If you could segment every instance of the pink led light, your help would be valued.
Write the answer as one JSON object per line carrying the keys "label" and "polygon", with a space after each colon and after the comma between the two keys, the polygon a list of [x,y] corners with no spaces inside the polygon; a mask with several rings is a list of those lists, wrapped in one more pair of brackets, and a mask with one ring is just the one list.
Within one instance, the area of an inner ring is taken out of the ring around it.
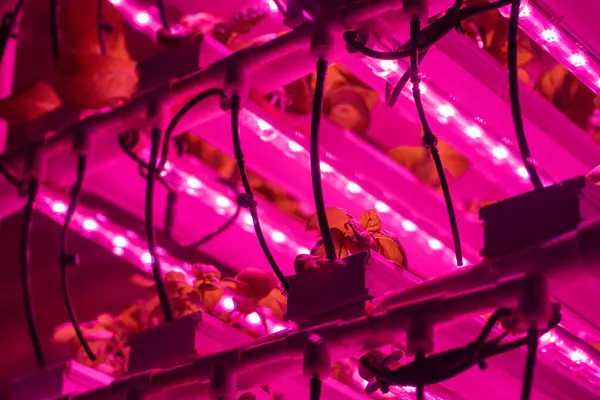
{"label": "pink led light", "polygon": [[547,29],[543,31],[542,31],[541,35],[545,42],[556,42],[554,41],[558,40],[558,33],[553,29]]}
{"label": "pink led light", "polygon": [[271,330],[272,333],[276,333],[281,332],[287,329],[285,326],[279,325],[274,325],[272,329]]}
{"label": "pink led light", "polygon": [[271,141],[275,139],[277,137],[278,133],[269,123],[262,119],[258,119],[257,121],[257,125],[260,131],[259,136],[263,141]]}
{"label": "pink led light", "polygon": [[113,254],[117,255],[118,256],[123,256],[124,254],[124,249],[121,247],[114,247],[112,250]]}
{"label": "pink led light", "polygon": [[352,193],[356,194],[361,192],[362,190],[362,188],[357,184],[353,182],[348,182],[347,186],[347,190],[351,193]]}
{"label": "pink led light", "polygon": [[289,149],[293,152],[300,152],[304,150],[304,148],[296,142],[291,140],[290,140],[288,144]]}
{"label": "pink led light", "polygon": [[115,247],[122,248],[127,246],[128,245],[128,241],[124,236],[118,235],[113,238],[112,242]]}
{"label": "pink led light", "polygon": [[192,189],[199,189],[203,186],[202,185],[201,181],[196,178],[192,176],[191,176],[186,179],[186,184]]}
{"label": "pink led light", "polygon": [[304,247],[300,247],[298,250],[297,254],[310,254],[310,250],[309,249]]}
{"label": "pink led light", "polygon": [[82,224],[83,228],[87,231],[94,231],[98,229],[98,225],[96,221],[92,219],[85,219]]}
{"label": "pink led light", "polygon": [[525,18],[520,19],[520,29],[544,48],[559,62],[568,69],[596,94],[600,95],[600,87],[597,83],[600,77],[600,62],[575,39],[574,36],[560,26],[561,17],[557,15],[550,15],[534,4],[530,4],[521,13]]}
{"label": "pink led light", "polygon": [[256,325],[261,324],[261,318],[258,313],[254,312],[249,314],[248,313],[247,320],[249,324]]}
{"label": "pink led light", "polygon": [[267,3],[269,3],[269,7],[272,12],[276,12],[279,11],[279,10],[276,3],[272,0],[271,0]]}
{"label": "pink led light", "polygon": [[122,0],[109,0],[110,3],[116,6],[120,5],[122,2]]}
{"label": "pink led light", "polygon": [[141,257],[141,259],[142,263],[147,264],[153,263],[152,262],[152,257],[150,253],[146,252],[144,252]]}
{"label": "pink led light", "polygon": [[444,247],[442,243],[439,240],[432,238],[428,240],[428,244],[431,249],[434,250],[440,250]]}
{"label": "pink led light", "polygon": [[381,213],[386,213],[390,212],[390,207],[386,204],[380,201],[377,201],[374,206],[377,211]]}
{"label": "pink led light", "polygon": [[52,203],[52,211],[58,214],[61,214],[66,212],[67,210],[67,206],[62,202],[57,202],[59,201]]}
{"label": "pink led light", "polygon": [[278,231],[274,231],[271,233],[271,237],[273,241],[277,243],[281,243],[285,242],[286,238],[286,237],[282,232]]}
{"label": "pink led light", "polygon": [[221,299],[221,303],[223,307],[223,308],[229,311],[233,311],[235,308],[235,304],[234,300],[230,297],[224,297]]}
{"label": "pink led light", "polygon": [[414,232],[419,228],[413,222],[408,220],[404,220],[403,222],[402,220],[402,228],[408,232]]}
{"label": "pink led light", "polygon": [[218,207],[225,208],[230,207],[231,205],[231,201],[227,198],[223,196],[220,195],[215,198],[215,201]]}
{"label": "pink led light", "polygon": [[587,64],[587,61],[584,55],[577,53],[575,54],[574,54],[569,57],[569,61],[573,66],[577,67],[581,67]]}
{"label": "pink led light", "polygon": [[456,115],[456,112],[454,108],[450,105],[446,104],[443,104],[438,107],[438,111],[441,116],[447,118],[448,118],[452,117]]}
{"label": "pink led light", "polygon": [[588,361],[588,357],[587,356],[583,351],[579,350],[575,350],[570,353],[570,357],[572,361],[578,364],[580,363],[584,363]]}
{"label": "pink led light", "polygon": [[333,170],[333,168],[328,164],[324,162],[320,162],[320,168],[322,173],[331,173]]}
{"label": "pink led light", "polygon": [[140,25],[146,25],[150,23],[151,19],[151,18],[150,14],[144,11],[141,11],[136,14],[134,18],[136,23]]}
{"label": "pink led light", "polygon": [[468,126],[465,131],[468,136],[473,139],[477,139],[482,137],[483,133],[481,129],[479,127],[475,126]]}
{"label": "pink led light", "polygon": [[510,155],[508,151],[505,147],[501,146],[499,146],[492,149],[492,153],[495,158],[502,160],[507,159]]}
{"label": "pink led light", "polygon": [[253,225],[254,223],[252,216],[250,214],[246,214],[244,217],[244,223],[247,225]]}
{"label": "pink led light", "polygon": [[529,177],[529,175],[526,168],[524,167],[519,167],[517,170],[517,175],[524,179],[528,179]]}

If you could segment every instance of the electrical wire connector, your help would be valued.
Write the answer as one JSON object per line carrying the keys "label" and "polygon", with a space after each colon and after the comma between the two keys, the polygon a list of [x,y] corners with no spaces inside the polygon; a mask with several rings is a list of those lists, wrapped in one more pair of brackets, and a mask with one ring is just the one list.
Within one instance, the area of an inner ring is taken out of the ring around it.
{"label": "electrical wire connector", "polygon": [[521,317],[526,320],[529,324],[537,329],[543,329],[546,325],[552,313],[552,308],[550,300],[548,281],[546,277],[538,275],[530,275],[526,277],[526,284],[519,302],[518,310]]}
{"label": "electrical wire connector", "polygon": [[326,378],[329,376],[331,369],[331,355],[324,341],[319,335],[311,334],[308,338],[304,353],[303,364],[303,375],[310,377],[317,377],[321,379]]}
{"label": "electrical wire connector", "polygon": [[257,202],[253,197],[245,193],[240,193],[242,194],[239,194],[236,200],[238,205],[241,207],[248,209],[256,209],[258,203]]}
{"label": "electrical wire connector", "polygon": [[236,376],[231,367],[228,366],[222,363],[218,363],[214,365],[210,382],[210,386],[209,393],[210,399],[219,400],[231,400],[235,399],[236,393]]}
{"label": "electrical wire connector", "polygon": [[334,40],[332,35],[330,31],[327,27],[322,24],[314,24],[313,32],[311,37],[310,46],[310,51],[311,55],[317,59],[321,60],[325,60],[329,58],[333,44]]}
{"label": "electrical wire connector", "polygon": [[412,20],[416,19],[424,22],[427,20],[429,13],[429,5],[428,0],[402,0],[402,11],[406,14],[410,16]]}
{"label": "electrical wire connector", "polygon": [[433,149],[437,149],[438,141],[437,135],[433,135],[429,134],[430,135],[424,135],[422,140],[423,146],[429,150]]}
{"label": "electrical wire connector", "polygon": [[229,64],[225,74],[224,90],[225,98],[222,102],[222,107],[229,110],[231,106],[230,102],[232,97],[237,96],[240,100],[240,107],[243,108],[243,105],[249,95],[249,72],[246,67],[246,66],[251,64],[251,50],[245,49],[235,53],[232,62]]}
{"label": "electrical wire connector", "polygon": [[409,356],[420,354],[428,354],[434,352],[434,326],[424,318],[414,318],[410,323],[406,335],[406,354]]}
{"label": "electrical wire connector", "polygon": [[62,254],[59,258],[59,262],[61,265],[68,266],[75,266],[79,265],[79,258],[77,254],[75,253],[69,253],[67,254]]}

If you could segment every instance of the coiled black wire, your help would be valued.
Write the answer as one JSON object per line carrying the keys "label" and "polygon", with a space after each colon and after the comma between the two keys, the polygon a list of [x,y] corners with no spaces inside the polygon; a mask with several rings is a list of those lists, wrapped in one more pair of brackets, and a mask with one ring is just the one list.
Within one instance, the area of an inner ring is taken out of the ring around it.
{"label": "coiled black wire", "polygon": [[69,318],[78,339],[88,357],[93,361],[97,358],[91,349],[79,325],[72,303],[68,282],[68,267],[77,263],[76,254],[69,254],[67,250],[67,239],[69,226],[76,209],[78,198],[82,188],[87,164],[87,157],[81,154],[77,159],[77,175],[61,231],[61,236],[60,255],[59,259],[61,278],[61,288]]}
{"label": "coiled black wire", "polygon": [[241,98],[237,95],[231,96],[231,113],[232,135],[235,158],[237,162],[244,193],[238,197],[238,204],[245,207],[249,210],[257,237],[262,250],[271,268],[281,283],[284,290],[288,291],[289,287],[285,276],[277,264],[269,248],[260,224],[257,207],[252,188],[249,181],[246,169],[240,135],[239,126],[239,116],[241,104]]}

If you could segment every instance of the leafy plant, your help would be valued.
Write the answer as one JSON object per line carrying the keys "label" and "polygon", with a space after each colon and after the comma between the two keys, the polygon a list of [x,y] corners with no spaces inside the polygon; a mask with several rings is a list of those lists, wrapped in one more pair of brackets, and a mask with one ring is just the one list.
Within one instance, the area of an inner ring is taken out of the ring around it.
{"label": "leafy plant", "polygon": [[[233,278],[223,278],[220,271],[212,265],[196,265],[189,279],[183,272],[173,271],[166,274],[164,280],[175,318],[179,318],[198,312],[205,312],[233,325],[243,316],[255,312],[261,316],[261,320],[266,330],[267,314],[277,319],[282,319],[286,309],[287,300],[272,273],[251,268],[242,271]],[[125,309],[116,317],[104,313],[95,320],[82,325],[82,330],[92,349],[97,356],[95,361],[90,360],[82,349],[71,324],[64,324],[56,328],[53,338],[55,342],[69,345],[76,360],[114,376],[119,376],[126,373],[131,335],[161,324],[163,319],[157,294],[153,293],[148,299],[136,302]],[[230,295],[236,305],[236,311],[220,314],[215,313],[215,307],[225,294]],[[131,279],[132,283],[155,292],[155,284],[153,280],[141,275],[134,275]]]}
{"label": "leafy plant", "polygon": [[[378,253],[402,267],[406,267],[407,260],[406,255],[399,241],[391,234],[383,230],[381,221],[376,211],[370,210],[363,212],[358,220],[353,218],[351,214],[340,208],[327,208],[326,212],[330,230],[332,235],[337,256],[343,258],[364,250],[370,250]],[[324,263],[326,254],[322,238],[317,243],[311,250],[310,256],[300,255],[296,258],[295,267],[298,274],[309,269],[318,268],[320,264]],[[316,214],[309,219],[306,227],[306,231],[319,231],[319,225]]]}

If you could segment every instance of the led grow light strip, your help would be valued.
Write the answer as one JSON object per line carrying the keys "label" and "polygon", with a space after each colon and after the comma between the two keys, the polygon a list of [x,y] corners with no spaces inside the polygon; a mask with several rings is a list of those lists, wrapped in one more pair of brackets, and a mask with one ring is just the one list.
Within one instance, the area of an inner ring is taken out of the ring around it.
{"label": "led grow light strip", "polygon": [[[171,188],[176,188],[179,192],[184,191],[188,195],[208,206],[214,208],[216,213],[223,216],[232,217],[235,213],[236,208],[235,201],[230,199],[222,193],[212,188],[199,177],[192,172],[194,169],[193,165],[185,166],[183,164],[194,164],[185,162],[181,159],[176,162],[172,161],[165,163],[165,168],[161,175]],[[277,228],[270,217],[267,215],[261,215],[261,226],[266,235],[271,241],[273,246],[281,253],[287,253],[294,257],[299,254],[308,254],[310,251],[305,244],[300,243]],[[235,221],[241,228],[250,233],[254,233],[253,221],[250,213],[246,210],[241,210],[239,218]],[[149,149],[143,149],[139,152],[138,156],[147,162],[149,158]]]}
{"label": "led grow light strip", "polygon": [[[482,120],[472,115],[435,84],[423,76],[421,86],[423,104],[428,114],[434,117],[440,123],[453,127],[459,132],[472,140],[474,151],[482,152],[485,157],[492,157],[497,166],[506,170],[510,175],[520,178],[521,189],[518,193],[529,189],[528,174],[519,157],[511,152],[509,148],[503,143],[508,141],[488,127],[483,128]],[[379,60],[368,57],[362,57],[361,60],[372,72],[392,85],[396,84],[409,66],[403,61]],[[413,101],[411,84],[407,84],[402,92],[403,96],[409,100]],[[551,181],[545,173],[543,180],[546,185]]]}
{"label": "led grow light strip", "polygon": [[[394,233],[403,238],[417,242],[426,252],[434,252],[439,254],[443,260],[455,265],[454,252],[443,244],[440,240],[429,234],[419,227],[412,221],[404,216],[345,176],[328,163],[321,161],[322,180],[354,202],[360,205],[364,210],[373,209],[378,211],[388,230],[394,227],[403,227]],[[302,145],[288,137],[252,112],[244,110],[241,116],[241,120],[247,126],[263,141],[267,142],[302,166],[308,169],[310,165],[310,154]],[[468,265],[469,261],[465,259],[463,264]],[[325,157],[329,156],[325,153]]]}
{"label": "led grow light strip", "polygon": [[[531,2],[522,6],[519,24],[521,29],[571,72],[592,91],[600,96],[600,60],[589,51],[584,48],[572,35],[558,24],[554,22],[554,18],[539,7],[535,3]],[[510,9],[500,9],[502,15],[506,17]]]}
{"label": "led grow light strip", "polygon": [[[110,250],[115,254],[124,258],[145,272],[150,273],[151,268],[145,240],[134,233],[122,227],[100,214],[95,213],[83,206],[79,206],[72,220],[71,229],[76,232]],[[593,384],[600,387],[600,360],[596,356],[577,347],[573,340],[556,332],[551,332],[544,335],[540,340],[541,352],[554,361],[566,367],[573,372],[582,375]],[[42,190],[38,196],[36,203],[36,209],[47,215],[58,223],[62,223],[66,210],[66,200]],[[160,249],[163,273],[174,271],[181,272],[191,281],[192,266],[181,261],[167,253],[164,249]],[[252,313],[241,323],[258,335],[263,335],[259,314]],[[293,324],[287,324],[269,317],[266,322],[270,333],[274,333],[292,328]],[[219,313],[229,312],[235,308],[235,304],[231,298],[224,296],[215,311]],[[412,392],[412,387],[398,388],[403,394]]]}
{"label": "led grow light strip", "polygon": [[[154,40],[156,40],[158,32],[162,30],[163,26],[161,22],[159,11],[156,7],[141,7],[136,1],[128,0],[107,0],[116,7],[117,7],[128,24],[134,27],[139,31]],[[267,1],[263,0],[265,8],[274,13],[279,11],[276,3],[272,0]],[[172,33],[182,33],[186,30],[179,24],[172,24],[169,28]]]}
{"label": "led grow light strip", "polygon": [[[147,248],[147,244],[145,240],[135,233],[126,229],[111,221],[102,214],[95,213],[80,205],[74,215],[71,224],[71,229],[76,232],[109,250],[114,254],[125,259],[145,272],[151,275],[151,258]],[[43,192],[38,195],[36,203],[36,209],[44,213],[58,223],[62,224],[67,210],[66,201],[47,192]],[[193,280],[192,266],[170,255],[163,249],[159,247],[159,254],[161,258],[161,267],[164,274],[171,271],[183,273],[190,284]],[[257,334],[263,334],[261,317],[256,313],[250,313],[246,318],[244,325]],[[290,328],[294,324],[288,324],[269,317],[266,324],[270,332],[278,332]],[[236,303],[230,297],[224,296],[214,311],[223,313],[233,311]]]}

